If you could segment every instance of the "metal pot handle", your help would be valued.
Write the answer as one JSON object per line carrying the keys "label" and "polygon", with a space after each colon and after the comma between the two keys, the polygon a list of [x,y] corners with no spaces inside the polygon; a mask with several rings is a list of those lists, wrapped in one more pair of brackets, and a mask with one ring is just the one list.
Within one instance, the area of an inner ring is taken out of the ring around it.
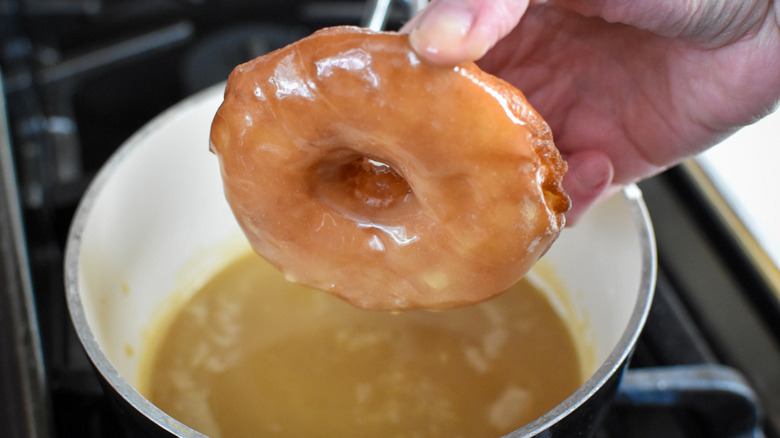
{"label": "metal pot handle", "polygon": [[635,406],[660,407],[678,407],[688,409],[700,415],[708,421],[711,428],[712,437],[747,438],[764,438],[762,429],[763,413],[757,396],[743,376],[733,368],[720,365],[704,364],[648,368],[629,369],[624,375],[614,403]]}
{"label": "metal pot handle", "polygon": [[[364,9],[363,16],[361,22],[361,26],[376,31],[383,30],[387,21],[392,3],[398,0],[367,0]],[[402,0],[407,18],[411,18],[427,6],[428,0]]]}

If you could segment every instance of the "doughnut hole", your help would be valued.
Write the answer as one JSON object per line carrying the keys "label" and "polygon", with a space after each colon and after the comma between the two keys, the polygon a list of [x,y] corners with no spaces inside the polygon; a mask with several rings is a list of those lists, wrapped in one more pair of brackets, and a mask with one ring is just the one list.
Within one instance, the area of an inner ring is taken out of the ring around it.
{"label": "doughnut hole", "polygon": [[308,172],[309,177],[307,183],[314,196],[349,218],[360,221],[380,222],[412,215],[419,210],[416,198],[409,184],[394,167],[378,159],[351,153],[335,153],[315,164],[312,172]]}

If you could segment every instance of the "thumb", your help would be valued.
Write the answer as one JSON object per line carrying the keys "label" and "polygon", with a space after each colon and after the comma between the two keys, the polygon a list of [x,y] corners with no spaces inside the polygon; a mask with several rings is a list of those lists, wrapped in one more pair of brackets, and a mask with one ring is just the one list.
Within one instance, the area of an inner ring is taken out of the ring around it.
{"label": "thumb", "polygon": [[566,215],[567,225],[574,225],[583,214],[605,196],[611,193],[616,186],[612,184],[614,172],[613,164],[605,153],[594,150],[587,150],[569,154],[566,158],[568,169],[563,181],[563,186],[570,197],[572,202],[572,208]]}
{"label": "thumb", "polygon": [[527,9],[530,0],[433,0],[425,9],[402,28],[401,32],[410,32],[410,41],[415,51],[422,57],[432,63],[442,65],[456,65],[466,61],[476,61],[514,28]]}

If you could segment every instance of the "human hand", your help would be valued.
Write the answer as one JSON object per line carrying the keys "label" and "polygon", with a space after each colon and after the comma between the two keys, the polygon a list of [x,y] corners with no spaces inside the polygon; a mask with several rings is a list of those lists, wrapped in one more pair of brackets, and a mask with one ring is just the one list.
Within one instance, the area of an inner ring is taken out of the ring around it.
{"label": "human hand", "polygon": [[417,53],[431,62],[447,65],[478,59],[481,67],[517,86],[551,126],[557,146],[570,166],[563,185],[573,200],[568,222],[573,223],[591,205],[620,186],[648,177],[714,144],[741,127],[771,112],[780,97],[780,0],[704,0],[700,2],[680,2],[676,0],[649,0],[628,2],[613,0],[550,0],[544,3],[526,0],[434,0],[424,11],[404,27]]}

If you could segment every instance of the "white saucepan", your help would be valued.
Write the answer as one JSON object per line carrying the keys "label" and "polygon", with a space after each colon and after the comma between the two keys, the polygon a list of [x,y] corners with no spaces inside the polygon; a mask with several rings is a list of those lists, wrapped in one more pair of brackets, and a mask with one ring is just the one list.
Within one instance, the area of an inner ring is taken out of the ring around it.
{"label": "white saucepan", "polygon": [[[81,342],[114,399],[123,420],[136,436],[203,436],[156,408],[134,388],[150,327],[178,298],[172,294],[216,271],[244,240],[223,195],[217,159],[207,150],[211,120],[222,98],[222,85],[200,93],[159,116],[131,138],[105,165],[83,198],[73,222],[66,250],[66,289],[71,316]],[[544,258],[570,296],[574,317],[586,322],[593,355],[593,374],[576,392],[545,415],[509,436],[582,436],[592,430],[608,400],[612,397],[647,315],[654,286],[656,267],[653,233],[639,189],[631,185],[588,213],[577,225],[566,230]]]}

